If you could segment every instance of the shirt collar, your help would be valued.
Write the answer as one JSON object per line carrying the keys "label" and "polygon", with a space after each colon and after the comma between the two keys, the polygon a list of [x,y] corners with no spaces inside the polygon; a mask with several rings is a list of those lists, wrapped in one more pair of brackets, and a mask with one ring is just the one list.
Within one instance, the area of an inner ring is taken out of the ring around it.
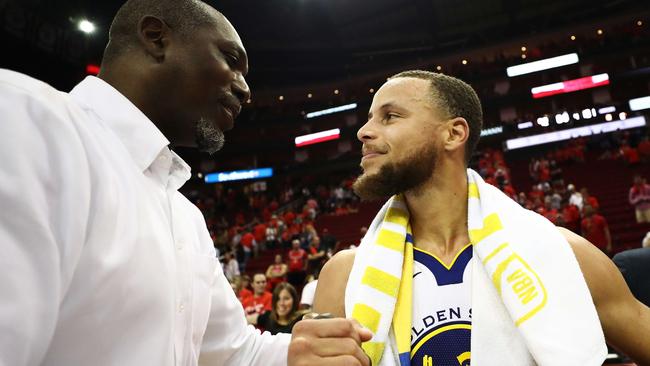
{"label": "shirt collar", "polygon": [[[128,99],[112,86],[101,79],[93,76],[88,76],[70,92],[71,97],[84,108],[92,110],[122,142],[138,167],[142,171],[148,170],[160,154],[170,154],[174,169],[169,173],[179,180],[174,186],[179,186],[191,177],[190,168],[182,159],[168,148],[169,141],[148,117],[141,111]],[[174,174],[175,169],[179,173]]]}

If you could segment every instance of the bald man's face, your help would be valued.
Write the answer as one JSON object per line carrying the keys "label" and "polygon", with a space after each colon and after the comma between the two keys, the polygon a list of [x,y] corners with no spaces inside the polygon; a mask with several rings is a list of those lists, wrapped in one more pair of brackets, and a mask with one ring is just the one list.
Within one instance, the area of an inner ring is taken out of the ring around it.
{"label": "bald man's face", "polygon": [[165,108],[170,109],[174,125],[168,129],[174,132],[168,138],[173,145],[196,147],[206,152],[213,153],[221,148],[224,140],[223,132],[233,128],[235,119],[241,111],[242,104],[250,98],[250,91],[244,77],[248,72],[248,58],[240,37],[230,22],[215,11],[214,16],[215,20],[214,24],[198,27],[190,37],[180,37],[172,35],[165,62],[167,69],[161,85],[167,92],[164,102]]}

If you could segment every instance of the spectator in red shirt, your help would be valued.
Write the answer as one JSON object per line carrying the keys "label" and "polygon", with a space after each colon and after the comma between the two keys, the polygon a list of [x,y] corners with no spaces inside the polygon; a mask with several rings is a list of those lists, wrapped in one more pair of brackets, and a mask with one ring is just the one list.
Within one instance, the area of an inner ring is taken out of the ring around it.
{"label": "spectator in red shirt", "polygon": [[288,254],[288,266],[287,279],[289,283],[298,288],[303,282],[306,276],[307,264],[307,252],[299,246],[301,246],[300,240],[294,239],[292,242],[292,248]]}
{"label": "spectator in red shirt", "polygon": [[319,236],[314,236],[310,243],[308,254],[308,272],[309,274],[317,276],[321,269],[324,263],[326,257],[326,253],[320,246],[321,242]]}
{"label": "spectator in red shirt", "polygon": [[256,273],[253,278],[253,295],[245,298],[242,304],[244,308],[247,319],[251,316],[256,315],[260,315],[267,311],[271,310],[272,306],[272,294],[266,290],[266,286],[267,282],[266,277],[263,273]]}
{"label": "spectator in red shirt", "polygon": [[235,286],[234,289],[240,302],[243,304],[246,299],[253,296],[253,292],[249,289],[250,283],[250,278],[247,274],[239,277],[235,278],[234,282],[233,282]]}
{"label": "spectator in red shirt", "polygon": [[268,280],[267,290],[272,291],[276,285],[282,282],[286,281],[286,274],[287,276],[288,267],[282,260],[282,255],[278,254],[275,257],[273,264],[269,265],[266,272],[266,276]]}
{"label": "spectator in red shirt", "polygon": [[611,238],[607,222],[604,217],[596,213],[595,209],[591,205],[586,204],[583,209],[585,218],[581,222],[582,234],[585,238],[607,254],[611,253],[612,247]]}
{"label": "spectator in red shirt", "polygon": [[581,189],[581,193],[583,200],[583,211],[584,213],[584,208],[586,205],[590,205],[596,212],[599,210],[599,203],[595,196],[590,195],[586,187]]}
{"label": "spectator in red shirt", "polygon": [[263,243],[264,243],[265,239],[266,231],[267,226],[263,223],[259,223],[253,227],[253,233],[255,240],[258,244]]}
{"label": "spectator in red shirt", "polygon": [[562,210],[562,220],[564,223],[564,227],[578,234],[580,227],[580,211],[576,205],[565,203],[565,204]]}
{"label": "spectator in red shirt", "polygon": [[254,236],[250,231],[246,231],[242,236],[240,240],[240,244],[242,245],[245,254],[245,258],[244,262],[247,263],[253,252],[257,255],[257,244]]}

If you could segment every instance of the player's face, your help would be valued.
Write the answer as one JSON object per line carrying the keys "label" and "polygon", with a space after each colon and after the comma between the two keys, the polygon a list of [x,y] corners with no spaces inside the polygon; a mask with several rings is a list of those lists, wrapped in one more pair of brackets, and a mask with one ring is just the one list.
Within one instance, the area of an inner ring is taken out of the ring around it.
{"label": "player's face", "polygon": [[286,289],[282,289],[279,294],[278,299],[276,306],[276,310],[279,317],[285,317],[290,314],[293,307],[293,299],[290,293]]}
{"label": "player's face", "polygon": [[361,166],[363,172],[354,185],[355,192],[365,199],[377,199],[410,190],[421,185],[432,176],[439,153],[438,133],[441,120],[431,101],[430,81],[413,78],[398,78],[390,80],[379,89],[374,98],[369,113],[367,123],[357,132],[357,137],[363,144]]}

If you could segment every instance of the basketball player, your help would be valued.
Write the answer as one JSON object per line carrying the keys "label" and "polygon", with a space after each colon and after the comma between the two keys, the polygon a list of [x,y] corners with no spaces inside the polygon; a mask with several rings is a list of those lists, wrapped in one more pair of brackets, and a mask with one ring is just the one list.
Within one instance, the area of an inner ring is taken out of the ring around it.
{"label": "basketball player", "polygon": [[0,157],[0,268],[0,365],[64,365],[71,366],[104,365],[137,366],[208,365],[369,364],[359,344],[371,337],[368,331],[346,319],[312,320],[295,327],[294,337],[263,334],[246,325],[243,310],[221,270],[202,215],[178,190],[191,176],[189,167],[170,148],[187,145],[212,153],[222,148],[224,131],[231,129],[244,101],[251,96],[245,77],[248,70],[247,54],[238,35],[227,19],[213,8],[197,0],[130,0],[120,8],[112,24],[99,78],[89,76],[68,93],[62,93],[41,82],[7,70],[0,70]]}
{"label": "basketball player", "polygon": [[[411,365],[423,365],[422,350],[446,358],[440,363],[466,365],[470,362],[471,316],[471,301],[468,269],[474,259],[467,227],[468,191],[466,167],[480,136],[482,117],[480,101],[471,87],[458,79],[440,74],[421,71],[408,71],[390,78],[374,96],[367,122],[356,135],[363,144],[361,165],[363,172],[354,185],[355,192],[363,199],[381,199],[403,192],[410,215],[411,234],[406,239],[414,244]],[[601,251],[581,237],[562,228],[558,228],[572,247],[593,298],[607,341],[642,364],[650,363],[650,310],[633,297],[615,266]],[[345,290],[356,252],[348,250],[337,254],[327,263],[320,276],[314,304],[314,312],[327,312],[345,318]],[[432,328],[449,330],[436,333],[429,332]]]}

